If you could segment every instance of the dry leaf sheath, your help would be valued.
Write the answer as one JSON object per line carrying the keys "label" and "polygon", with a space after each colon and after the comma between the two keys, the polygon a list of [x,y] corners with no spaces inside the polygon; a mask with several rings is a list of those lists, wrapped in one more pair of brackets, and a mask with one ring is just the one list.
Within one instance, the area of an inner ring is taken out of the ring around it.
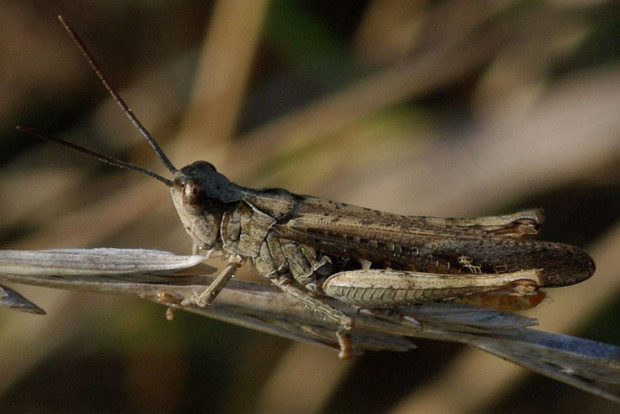
{"label": "dry leaf sheath", "polygon": [[[356,325],[350,336],[350,344],[353,354],[368,350],[406,351],[415,347],[409,338],[423,338],[465,343],[542,374],[608,399],[620,401],[620,348],[595,341],[534,330],[535,320],[509,312],[452,303],[433,303],[401,308],[397,311],[360,311],[338,300],[328,299],[328,303],[347,315],[355,317]],[[39,251],[0,251],[0,281],[65,289],[131,295],[163,304],[173,309],[199,291],[212,279],[205,274],[213,270],[201,264],[203,256],[179,256],[166,252],[137,249],[75,249]],[[305,306],[302,302],[273,286],[232,280],[210,306],[184,305],[185,310],[223,321],[303,342],[338,348],[337,324]],[[0,297],[0,304],[11,306],[12,302]]]}

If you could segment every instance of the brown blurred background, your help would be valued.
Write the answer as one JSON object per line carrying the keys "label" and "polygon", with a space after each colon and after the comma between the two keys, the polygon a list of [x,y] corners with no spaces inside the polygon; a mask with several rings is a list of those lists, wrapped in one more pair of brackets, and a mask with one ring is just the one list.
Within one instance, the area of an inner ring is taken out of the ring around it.
{"label": "brown blurred background", "polygon": [[[43,249],[77,247],[143,247],[188,253],[192,245],[180,226],[166,188],[153,179],[107,166],[69,150],[15,132],[18,123],[46,131],[167,175],[163,167],[107,95],[55,18],[62,13],[81,35],[109,78],[178,167],[199,159],[209,160],[234,181],[252,187],[275,187],[404,214],[429,215],[485,215],[543,206],[548,218],[541,238],[576,244],[593,254],[599,270],[589,282],[551,292],[550,299],[526,315],[540,319],[542,328],[620,345],[620,11],[613,1],[412,1],[402,0],[346,1],[219,1],[49,2],[0,0],[0,242],[3,249]],[[342,363],[334,351],[307,346],[183,313],[167,323],[162,307],[130,298],[19,287],[20,291],[49,312],[43,317],[0,311],[0,406],[3,412],[82,413],[147,412],[296,413],[522,413],[609,412],[618,406],[460,345],[417,340],[418,350],[406,353],[374,353]],[[249,266],[239,277],[257,278]]]}

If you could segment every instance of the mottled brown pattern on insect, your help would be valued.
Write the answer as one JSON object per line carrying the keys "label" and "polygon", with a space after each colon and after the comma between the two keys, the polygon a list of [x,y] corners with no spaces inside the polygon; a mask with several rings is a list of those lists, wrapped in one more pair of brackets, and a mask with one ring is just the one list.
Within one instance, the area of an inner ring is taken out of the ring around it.
{"label": "mottled brown pattern on insect", "polygon": [[260,274],[339,326],[337,333],[342,357],[349,356],[347,332],[353,328],[353,319],[323,300],[327,296],[363,308],[397,308],[425,302],[487,298],[491,295],[539,298],[538,288],[563,286],[581,282],[594,274],[594,262],[584,251],[570,245],[532,240],[543,222],[542,210],[530,210],[503,216],[468,218],[448,218],[404,216],[292,193],[283,189],[256,190],[233,183],[206,161],[198,161],[179,169],[174,166],[156,142],[109,84],[79,38],[61,18],[63,24],[111,95],[151,146],[172,175],[170,180],[150,171],[94,152],[56,137],[24,128],[20,130],[66,145],[113,165],[142,172],[164,183],[170,188],[172,199],[183,226],[193,241],[194,251],[224,257],[229,262],[210,286],[180,305],[209,306],[238,268],[250,260]]}

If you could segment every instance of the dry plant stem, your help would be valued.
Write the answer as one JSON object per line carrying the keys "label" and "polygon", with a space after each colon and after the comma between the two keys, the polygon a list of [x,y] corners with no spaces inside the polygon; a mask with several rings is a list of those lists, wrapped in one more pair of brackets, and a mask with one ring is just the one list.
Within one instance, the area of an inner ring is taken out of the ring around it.
{"label": "dry plant stem", "polygon": [[0,285],[0,306],[17,310],[37,314],[45,314],[45,311],[44,311],[36,305],[25,298],[17,292],[12,289],[5,286]]}
{"label": "dry plant stem", "polygon": [[190,159],[197,153],[209,154],[211,161],[220,163],[221,151],[233,135],[238,119],[248,83],[251,77],[252,64],[260,41],[260,37],[270,1],[263,0],[248,2],[241,0],[217,1],[205,38],[196,75],[194,81],[193,94],[179,136],[177,148],[172,150],[176,158]]}
{"label": "dry plant stem", "polygon": [[[401,309],[398,314],[359,312],[336,301],[328,301],[343,312],[356,318],[356,327],[350,334],[351,348],[355,354],[365,350],[409,350],[412,346],[407,337],[414,337],[461,342],[469,344],[538,372],[604,397],[620,401],[620,349],[613,346],[577,338],[531,330],[534,320],[514,314],[447,303],[433,304]],[[91,273],[92,261],[72,261],[67,265],[65,253],[58,251],[56,260],[47,252],[41,252],[41,265],[59,269],[59,275],[52,275],[45,271],[35,275],[28,275],[26,270],[13,275],[7,274],[6,269],[14,269],[22,263],[24,255],[30,255],[29,263],[34,263],[39,252],[2,252],[2,263],[5,269],[0,268],[0,281],[69,289],[134,295],[168,305],[173,306],[192,296],[204,276],[191,273],[189,269],[183,271],[186,276],[174,276],[174,266],[166,266],[166,270],[149,273],[118,274],[113,265],[115,256],[126,263],[135,251],[114,250],[111,255],[104,250],[96,249],[104,254],[98,265],[101,274]],[[210,308],[183,307],[192,312],[301,341],[339,348],[336,332],[338,324],[308,310],[303,303],[273,287],[245,282],[231,281]],[[84,250],[85,257],[97,257],[97,251]],[[420,321],[420,325],[413,326],[404,316]],[[151,252],[163,259],[170,256],[165,252]],[[106,274],[105,261],[112,266],[111,272]],[[185,257],[179,257],[180,262],[186,262]],[[136,269],[141,266],[137,257]]]}

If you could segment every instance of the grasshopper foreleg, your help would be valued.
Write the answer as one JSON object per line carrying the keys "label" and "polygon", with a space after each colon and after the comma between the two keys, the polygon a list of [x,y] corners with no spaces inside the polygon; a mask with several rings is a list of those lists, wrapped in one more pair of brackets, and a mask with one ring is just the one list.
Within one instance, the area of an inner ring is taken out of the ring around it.
{"label": "grasshopper foreleg", "polygon": [[234,275],[237,269],[243,265],[245,261],[245,259],[238,255],[230,255],[227,266],[226,266],[206,289],[202,293],[195,295],[188,299],[184,300],[181,304],[183,306],[194,305],[200,307],[208,307]]}

